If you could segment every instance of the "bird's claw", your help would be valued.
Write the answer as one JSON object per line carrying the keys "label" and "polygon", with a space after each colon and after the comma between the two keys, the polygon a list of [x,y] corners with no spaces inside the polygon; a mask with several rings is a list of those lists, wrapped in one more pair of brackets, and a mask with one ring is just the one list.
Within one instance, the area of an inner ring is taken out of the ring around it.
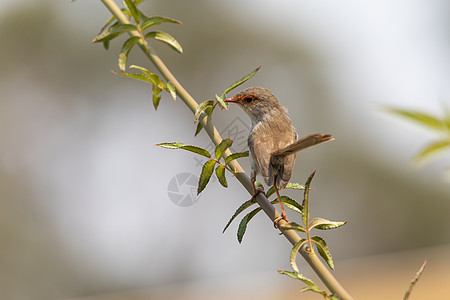
{"label": "bird's claw", "polygon": [[277,217],[274,221],[274,228],[278,229],[279,228],[278,223],[281,220],[285,220],[283,221],[289,222],[289,221],[285,213],[282,213],[281,216]]}

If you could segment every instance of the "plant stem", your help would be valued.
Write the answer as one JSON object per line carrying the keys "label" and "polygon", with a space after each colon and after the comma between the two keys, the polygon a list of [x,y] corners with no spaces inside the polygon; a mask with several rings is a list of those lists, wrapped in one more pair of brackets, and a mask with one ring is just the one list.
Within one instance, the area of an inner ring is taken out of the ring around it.
{"label": "plant stem", "polygon": [[[334,277],[324,264],[323,264],[315,253],[311,252],[307,244],[304,244],[299,251],[300,253],[332,293],[339,296],[342,300],[349,300],[353,299]],[[194,99],[184,88],[170,71],[164,63],[156,54],[153,50],[148,48],[141,42],[139,46],[166,80],[172,83],[178,95],[194,114],[198,105]],[[249,178],[238,162],[234,160],[228,163],[239,182],[244,186],[251,195],[253,194],[253,189]],[[199,119],[213,143],[217,146],[222,140],[220,134],[204,111]],[[273,221],[278,218],[280,214],[263,194],[259,193],[256,198],[257,202],[269,218]],[[129,24],[130,22],[113,0],[101,0],[114,16],[123,24]],[[285,230],[279,229],[282,233],[289,241],[293,245],[297,244],[301,238],[292,230]],[[231,155],[231,151],[227,149],[224,154],[224,157]],[[138,32],[130,32],[134,36],[140,36]],[[287,222],[280,220],[279,223],[280,227]]]}

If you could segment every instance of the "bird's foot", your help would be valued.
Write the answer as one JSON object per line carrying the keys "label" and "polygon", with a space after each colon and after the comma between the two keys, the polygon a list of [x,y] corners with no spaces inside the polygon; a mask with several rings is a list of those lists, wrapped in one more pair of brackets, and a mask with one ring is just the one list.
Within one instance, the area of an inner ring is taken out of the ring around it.
{"label": "bird's foot", "polygon": [[287,217],[285,212],[283,211],[281,215],[282,216],[280,216],[274,220],[274,226],[275,228],[279,228],[278,223],[281,220],[285,220],[283,221],[289,222],[288,218]]}

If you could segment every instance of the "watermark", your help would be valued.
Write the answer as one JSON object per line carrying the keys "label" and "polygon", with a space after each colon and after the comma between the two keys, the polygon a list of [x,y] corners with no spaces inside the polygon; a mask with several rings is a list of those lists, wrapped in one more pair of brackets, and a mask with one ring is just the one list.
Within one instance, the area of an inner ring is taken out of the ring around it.
{"label": "watermark", "polygon": [[[174,176],[169,182],[167,191],[169,199],[177,206],[182,207],[188,207],[193,205],[198,202],[200,196],[197,196],[198,177],[189,172],[183,172]],[[238,117],[236,117],[220,133],[222,137],[227,137],[233,140],[233,145],[229,148],[231,152],[244,152],[247,148],[247,138],[249,130],[249,126]],[[193,156],[195,167],[201,170],[205,160],[198,156]],[[214,153],[215,146],[212,142],[203,148],[212,153]],[[214,184],[217,180],[216,176],[212,176],[209,182]]]}
{"label": "watermark", "polygon": [[193,205],[201,198],[197,194],[197,189],[198,177],[190,173],[184,172],[186,173],[180,173],[173,177],[170,181],[168,185],[168,196],[171,201],[177,206],[184,207],[188,207]]}

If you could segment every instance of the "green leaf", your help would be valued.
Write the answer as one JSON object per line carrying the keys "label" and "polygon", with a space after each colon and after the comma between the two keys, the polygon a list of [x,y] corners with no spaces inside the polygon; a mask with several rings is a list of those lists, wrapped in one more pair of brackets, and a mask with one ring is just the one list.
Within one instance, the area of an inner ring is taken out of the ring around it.
{"label": "green leaf", "polygon": [[206,150],[202,148],[195,146],[189,145],[185,145],[187,146],[183,146],[182,149],[185,150],[201,155],[208,158],[211,158],[211,154]]}
{"label": "green leaf", "polygon": [[251,206],[256,204],[256,202],[253,202],[250,198],[250,200],[244,202],[234,213],[224,228],[222,233],[224,233],[229,226],[236,217],[247,208]]}
{"label": "green leaf", "polygon": [[176,99],[176,91],[174,87],[170,81],[168,81],[167,84],[167,88],[170,94],[175,101]]}
{"label": "green leaf", "polygon": [[145,35],[145,38],[152,38],[163,42],[170,46],[171,48],[180,53],[184,52],[181,46],[172,36],[167,33],[160,31],[151,31]]}
{"label": "green leaf", "polygon": [[[297,183],[293,183],[289,182],[286,186],[285,189],[289,189],[304,190],[305,188],[305,186],[303,185],[301,185]],[[310,189],[312,189],[311,187]]]}
{"label": "green leaf", "polygon": [[227,138],[225,139],[224,139],[216,146],[215,151],[215,155],[217,160],[220,160],[222,157],[225,151],[231,146],[233,142],[231,139]]}
{"label": "green leaf", "polygon": [[161,24],[161,23],[165,22],[169,23],[182,24],[182,22],[178,20],[166,17],[158,16],[153,16],[144,20],[141,26],[141,30],[143,31],[152,26]]}
{"label": "green leaf", "polygon": [[158,75],[149,71],[145,68],[140,66],[135,65],[131,65],[130,68],[132,69],[136,69],[140,71],[146,75],[151,81],[154,85],[159,85],[161,81]]}
{"label": "green leaf", "polygon": [[225,95],[229,92],[242,84],[248,80],[252,77],[258,72],[261,67],[260,65],[259,67],[258,67],[250,73],[244,76],[244,77],[230,85],[223,93],[222,96],[223,99],[225,99]]}
{"label": "green leaf", "polygon": [[282,203],[283,203],[289,208],[292,210],[301,214],[302,212],[302,206],[295,200],[287,196],[281,196]]}
{"label": "green leaf", "polygon": [[334,270],[334,265],[332,257],[330,252],[324,239],[318,236],[315,236],[310,239],[315,243],[318,251],[321,256],[327,263],[329,267],[333,270]]}
{"label": "green leaf", "polygon": [[241,243],[247,227],[248,222],[260,211],[263,209],[260,207],[258,208],[257,208],[252,211],[245,216],[244,216],[239,225],[237,233],[238,242]]}
{"label": "green leaf", "polygon": [[303,282],[309,286],[315,286],[319,290],[317,286],[312,280],[297,272],[285,271],[278,270],[279,273],[285,275],[286,275],[294,279],[297,279]]}
{"label": "green leaf", "polygon": [[169,149],[178,149],[183,147],[187,145],[186,144],[175,142],[166,143],[168,142],[164,143],[157,144],[154,146],[158,146]]}
{"label": "green leaf", "polygon": [[[214,107],[206,107],[204,111],[209,117],[212,113]],[[203,127],[202,123],[200,122],[199,122],[196,129],[195,135],[196,137],[199,132],[200,132]]]}
{"label": "green leaf", "polygon": [[158,107],[161,97],[159,94],[163,90],[156,85],[153,85],[152,91],[153,91],[152,97],[153,99],[153,104],[156,111]]}
{"label": "green leaf", "polygon": [[[285,188],[285,189],[289,189],[304,190],[305,188],[306,187],[297,183],[291,183],[289,182]],[[266,194],[266,198],[268,198],[274,194],[275,192],[275,190],[273,186],[271,187],[270,187]],[[312,189],[314,188],[309,188]]]}
{"label": "green leaf", "polygon": [[399,108],[389,108],[388,106],[387,111],[415,122],[431,129],[438,130],[440,131],[444,129],[445,125],[445,123],[441,120],[429,114],[418,111],[398,109]]}
{"label": "green leaf", "polygon": [[93,39],[92,43],[102,42],[106,40],[109,40],[117,36],[126,32],[137,30],[137,26],[130,24],[125,24],[117,23],[116,25],[112,26],[109,30],[102,33],[97,36],[97,37]]}
{"label": "green leaf", "polygon": [[430,157],[437,154],[437,153],[450,147],[450,139],[446,139],[444,140],[440,140],[433,142],[429,144],[416,155],[413,159],[415,163],[420,163],[426,160],[427,159],[432,158]]}
{"label": "green leaf", "polygon": [[306,233],[307,232],[305,228],[302,226],[294,222],[291,222],[281,225],[281,228],[284,230],[293,230]]}
{"label": "green leaf", "polygon": [[140,15],[135,5],[132,0],[124,0],[124,3],[130,12],[134,19],[137,25],[138,24],[140,23]]}
{"label": "green leaf", "polygon": [[214,167],[216,163],[214,160],[209,160],[203,165],[201,174],[199,180],[198,184],[197,195],[201,193],[204,189],[209,181],[212,174],[214,170]]}
{"label": "green leaf", "polygon": [[299,271],[298,267],[296,263],[296,257],[298,252],[300,248],[306,241],[307,240],[303,238],[295,245],[293,247],[291,251],[290,258],[290,263],[292,268],[295,272],[299,273]]}
{"label": "green leaf", "polygon": [[227,110],[228,110],[229,104],[226,102],[224,102],[225,97],[223,96],[219,97],[218,95],[215,95],[215,97],[221,107],[226,109]]}
{"label": "green leaf", "polygon": [[228,186],[227,181],[225,175],[225,167],[223,165],[219,165],[216,169],[216,174],[218,179],[222,186],[226,187],[227,188]]}
{"label": "green leaf", "polygon": [[131,78],[136,79],[154,84],[153,80],[152,80],[146,76],[142,74],[134,73],[117,73],[113,71],[112,71],[115,75],[119,75],[119,76]]}
{"label": "green leaf", "polygon": [[188,151],[210,158],[212,157],[210,153],[206,150],[202,148],[196,146],[188,145],[181,143],[175,142],[171,142],[173,143],[164,143],[156,144],[156,146],[158,146],[169,149],[182,149]]}
{"label": "green leaf", "polygon": [[332,221],[318,217],[316,217],[311,221],[310,226],[309,224],[310,229],[317,228],[315,229],[325,230],[334,229],[342,226],[346,224],[348,222],[346,221],[344,222]]}
{"label": "green leaf", "polygon": [[244,151],[246,152],[237,152],[230,155],[225,159],[225,164],[227,165],[233,160],[244,157],[248,157],[249,155],[249,151]]}
{"label": "green leaf", "polygon": [[315,174],[315,170],[309,177],[305,183],[304,198],[302,205],[303,208],[302,213],[302,220],[306,227],[307,225],[308,227],[309,219],[309,196],[310,184]]}
{"label": "green leaf", "polygon": [[125,41],[122,47],[121,51],[119,55],[119,68],[121,71],[125,71],[127,58],[128,58],[128,55],[132,47],[139,41],[140,37],[131,37]]}
{"label": "green leaf", "polygon": [[340,300],[338,297],[337,299],[333,296],[329,296],[325,291],[321,290],[320,289],[317,285],[313,285],[315,286],[308,286],[301,289],[301,292],[311,291],[312,292],[317,293],[323,296],[323,299],[328,300]]}
{"label": "green leaf", "polygon": [[206,100],[198,105],[194,114],[194,123],[196,123],[197,122],[199,118],[201,113],[208,107],[212,107],[214,105],[214,101],[212,100]]}
{"label": "green leaf", "polygon": [[[100,31],[100,33],[104,32],[108,26],[112,24],[116,19],[116,18],[114,15],[109,18],[111,19],[108,19],[108,20],[103,26]],[[122,9],[122,13],[124,10],[126,9]]]}
{"label": "green leaf", "polygon": [[193,136],[197,136],[199,132],[200,132],[203,127],[202,123],[200,121],[197,125],[196,132],[195,130],[195,135]]}

